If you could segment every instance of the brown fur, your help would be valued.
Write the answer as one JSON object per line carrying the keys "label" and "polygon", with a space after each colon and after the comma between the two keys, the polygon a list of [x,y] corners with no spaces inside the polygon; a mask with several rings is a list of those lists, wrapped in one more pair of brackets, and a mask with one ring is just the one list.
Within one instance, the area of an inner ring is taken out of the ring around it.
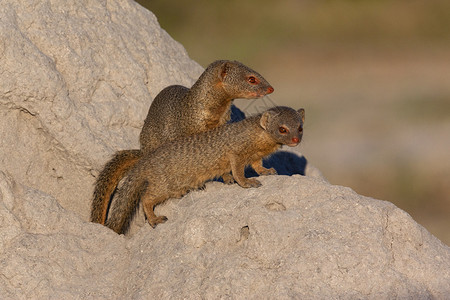
{"label": "brown fur", "polygon": [[[224,124],[230,119],[230,109],[233,98],[259,98],[274,91],[267,81],[259,74],[241,63],[234,61],[216,61],[209,65],[196,82],[190,89],[179,85],[169,86],[162,90],[155,98],[151,105],[140,136],[141,150],[125,150],[117,152],[105,166],[97,179],[94,190],[91,212],[91,221],[105,225],[106,213],[111,197],[119,182],[144,153],[151,152],[165,142],[189,135],[203,132]],[[251,77],[255,79],[255,83],[248,82]]]}
{"label": "brown fur", "polygon": [[118,185],[106,184],[104,183],[111,182],[118,183],[122,177],[142,156],[142,152],[139,150],[124,150],[116,153],[113,157],[104,167],[98,178],[94,189],[91,213],[91,221],[96,223],[105,224],[109,202],[104,201],[104,199],[109,199]]}
{"label": "brown fur", "polygon": [[[140,200],[143,204],[145,214],[150,225],[154,227],[158,224],[166,221],[166,216],[155,216],[154,207],[170,198],[180,197],[192,189],[197,188],[209,180],[232,172],[232,176],[241,187],[247,188],[261,186],[260,182],[253,178],[245,178],[244,169],[247,165],[251,165],[259,175],[277,174],[274,168],[266,169],[262,164],[262,159],[275,151],[284,144],[294,146],[300,143],[303,133],[304,109],[298,111],[285,107],[275,107],[259,115],[251,117],[239,122],[225,125],[206,132],[186,137],[167,143],[150,153],[145,154],[127,175],[126,179],[117,196],[117,202],[106,225],[118,233],[125,233]],[[287,132],[281,133],[280,128],[285,128]]]}

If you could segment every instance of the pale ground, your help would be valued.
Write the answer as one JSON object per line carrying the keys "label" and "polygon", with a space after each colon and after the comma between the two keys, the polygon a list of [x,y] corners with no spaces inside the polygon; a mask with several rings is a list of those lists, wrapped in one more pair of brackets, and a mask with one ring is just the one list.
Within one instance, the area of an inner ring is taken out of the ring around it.
{"label": "pale ground", "polygon": [[376,51],[336,52],[331,53],[308,51],[285,53],[282,57],[271,58],[278,63],[258,66],[258,70],[274,85],[275,91],[269,99],[255,101],[250,104],[244,100],[238,100],[237,105],[248,112],[252,112],[272,103],[305,108],[307,117],[304,140],[300,148],[311,163],[318,167],[332,183],[351,187],[361,194],[388,200],[410,213],[415,219],[443,241],[450,244],[450,153],[450,55],[448,49],[436,50],[422,50],[380,53]]}

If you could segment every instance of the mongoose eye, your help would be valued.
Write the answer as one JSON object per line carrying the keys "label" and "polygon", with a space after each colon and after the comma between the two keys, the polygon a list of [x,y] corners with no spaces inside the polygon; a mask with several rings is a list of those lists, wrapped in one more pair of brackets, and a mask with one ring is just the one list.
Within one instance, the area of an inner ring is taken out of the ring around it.
{"label": "mongoose eye", "polygon": [[253,76],[249,76],[248,78],[248,82],[252,84],[257,84],[258,82],[257,78]]}
{"label": "mongoose eye", "polygon": [[288,133],[288,129],[284,127],[279,127],[279,131],[281,134],[285,134]]}

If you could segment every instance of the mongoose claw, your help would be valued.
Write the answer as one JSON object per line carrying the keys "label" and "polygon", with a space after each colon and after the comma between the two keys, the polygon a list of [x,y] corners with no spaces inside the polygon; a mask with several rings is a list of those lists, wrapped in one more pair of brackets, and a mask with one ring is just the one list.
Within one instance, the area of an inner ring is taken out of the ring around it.
{"label": "mongoose claw", "polygon": [[271,169],[266,169],[258,173],[260,175],[277,175],[277,171],[273,168],[269,168]]}
{"label": "mongoose claw", "polygon": [[242,187],[247,188],[256,188],[261,186],[262,185],[261,182],[255,179],[251,178],[252,179],[248,179],[242,184],[241,185]]}
{"label": "mongoose claw", "polygon": [[225,184],[229,184],[227,185],[234,184],[235,182],[234,177],[229,173],[227,174],[222,175],[222,179],[224,183]]}
{"label": "mongoose claw", "polygon": [[198,187],[197,190],[202,190],[200,191],[206,190],[206,184],[204,183]]}
{"label": "mongoose claw", "polygon": [[166,216],[158,216],[160,217],[156,217],[150,220],[150,219],[148,220],[149,224],[153,227],[151,228],[155,228],[157,225],[158,224],[166,222],[168,220]]}

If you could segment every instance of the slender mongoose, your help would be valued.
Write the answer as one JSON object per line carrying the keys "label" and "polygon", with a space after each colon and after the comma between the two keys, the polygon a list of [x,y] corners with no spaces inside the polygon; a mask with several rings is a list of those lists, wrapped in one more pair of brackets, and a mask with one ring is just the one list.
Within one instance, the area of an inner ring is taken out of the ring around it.
{"label": "slender mongoose", "polygon": [[[232,102],[235,98],[243,98],[252,99],[262,97],[273,92],[273,87],[258,73],[239,62],[233,61],[219,60],[210,64],[190,89],[179,85],[173,85],[165,88],[156,96],[150,107],[140,135],[140,149],[117,151],[111,160],[107,162],[97,178],[94,189],[90,220],[97,223],[104,224],[107,216],[107,211],[110,199],[120,181],[126,173],[141,157],[143,153],[151,151],[166,142],[184,136],[206,131],[226,123],[230,118],[230,109]],[[224,180],[230,181],[229,176],[225,176]]]}
{"label": "slender mongoose", "polygon": [[140,201],[143,205],[145,215],[152,228],[168,219],[164,216],[155,216],[154,207],[170,198],[177,198],[200,186],[209,180],[231,172],[233,177],[240,186],[245,188],[261,186],[260,182],[253,178],[246,178],[244,174],[244,168],[250,164],[259,175],[277,174],[274,168],[268,169],[262,166],[262,159],[275,151],[283,145],[294,146],[299,144],[303,135],[304,109],[295,110],[287,107],[274,107],[261,114],[247,118],[239,122],[224,125],[209,131],[184,137],[164,144],[152,152],[146,152],[127,174],[126,178],[118,193],[115,205],[105,225],[118,233],[125,233]]}

